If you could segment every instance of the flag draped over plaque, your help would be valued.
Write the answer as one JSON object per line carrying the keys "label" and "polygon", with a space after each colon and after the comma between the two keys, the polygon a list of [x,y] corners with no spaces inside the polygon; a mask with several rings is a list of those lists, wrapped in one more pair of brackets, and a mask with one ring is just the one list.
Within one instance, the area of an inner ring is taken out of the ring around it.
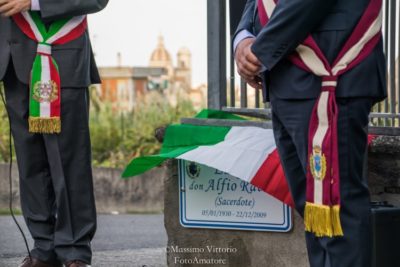
{"label": "flag draped over plaque", "polygon": [[[211,167],[227,173],[251,184],[261,189],[281,201],[291,206],[294,206],[282,168],[274,139],[272,130],[253,127],[233,127],[201,126],[185,124],[171,125],[166,128],[163,144],[160,154],[151,156],[140,157],[135,159],[128,165],[123,174],[124,178],[135,176],[159,165],[166,160],[171,158],[180,159],[191,161]],[[195,117],[200,118],[225,119],[244,120],[241,117],[218,111],[204,110]]]}
{"label": "flag draped over plaque", "polygon": [[[234,127],[202,126],[186,124],[180,124],[176,125],[171,125],[166,128],[162,149],[158,155],[146,156],[133,159],[122,174],[123,178],[127,178],[141,174],[159,165],[168,159],[181,159],[198,163],[214,168],[227,173],[253,185],[286,204],[294,208],[294,203],[292,199],[277,150],[272,130],[255,127]],[[208,110],[204,110],[195,117],[198,118],[244,120],[244,118],[221,111]],[[368,139],[369,144],[377,137],[369,134]]]}

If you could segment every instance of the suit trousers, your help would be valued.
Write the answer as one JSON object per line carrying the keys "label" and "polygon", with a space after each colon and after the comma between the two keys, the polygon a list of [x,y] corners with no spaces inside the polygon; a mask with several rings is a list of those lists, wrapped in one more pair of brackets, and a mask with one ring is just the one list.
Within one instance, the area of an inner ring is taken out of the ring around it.
{"label": "suit trousers", "polygon": [[88,123],[88,88],[61,88],[61,96],[62,130],[61,134],[32,134],[28,132],[29,100],[29,88],[17,79],[13,65],[10,62],[4,80],[6,100],[6,105],[9,115],[12,133],[14,140],[20,179],[20,193],[22,212],[28,228],[34,240],[34,247],[32,251],[32,256],[47,262],[63,262],[76,259],[90,264],[92,255],[91,248],[91,241],[96,229],[96,215],[91,164],[91,148]]}
{"label": "suit trousers", "polygon": [[[314,234],[306,232],[306,240],[310,265],[312,267],[367,267],[371,265],[370,228],[370,197],[366,177],[363,172],[364,163],[367,146],[367,134],[368,116],[374,102],[373,98],[338,98],[339,117],[338,124],[340,180],[341,205],[340,216],[344,233],[344,237],[325,238],[317,238]],[[275,138],[287,180],[298,212],[303,216],[306,198],[306,175],[308,143],[308,127],[313,107],[316,101],[315,99],[297,100],[284,100],[278,98],[271,93],[271,102],[273,117],[273,126]]]}

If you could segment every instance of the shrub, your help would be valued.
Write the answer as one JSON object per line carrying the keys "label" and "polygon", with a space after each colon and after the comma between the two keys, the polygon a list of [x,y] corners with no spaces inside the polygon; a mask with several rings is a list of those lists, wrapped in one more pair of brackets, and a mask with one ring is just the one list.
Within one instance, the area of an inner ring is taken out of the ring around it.
{"label": "shrub", "polygon": [[133,111],[126,113],[118,113],[113,110],[110,104],[104,104],[100,109],[92,110],[90,120],[93,159],[94,165],[108,167],[123,167],[128,163],[131,158],[144,155],[149,155],[157,153],[162,145],[155,139],[155,130],[160,127],[173,123],[178,123],[181,117],[190,117],[194,115],[195,111],[191,102],[187,100],[180,99],[175,107],[169,104],[161,94],[157,92],[153,92],[134,107]]}

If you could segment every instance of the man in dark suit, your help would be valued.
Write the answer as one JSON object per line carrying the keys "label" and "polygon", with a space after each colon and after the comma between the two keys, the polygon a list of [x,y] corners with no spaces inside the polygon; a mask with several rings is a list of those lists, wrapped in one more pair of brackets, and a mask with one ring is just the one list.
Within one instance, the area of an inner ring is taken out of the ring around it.
{"label": "man in dark suit", "polygon": [[[306,199],[306,180],[308,149],[308,128],[312,110],[321,91],[321,78],[296,66],[287,58],[310,33],[331,65],[360,19],[370,0],[279,0],[266,27],[261,27],[257,7],[257,0],[248,0],[240,23],[234,38],[235,54],[239,74],[253,87],[262,89],[266,100],[271,102],[273,117],[273,125],[276,141],[289,186],[298,212],[303,216]],[[367,134],[368,116],[372,105],[386,97],[385,62],[381,40],[368,57],[348,72],[340,76],[336,90],[336,97],[339,109],[338,125],[341,208],[340,214],[344,236],[331,238],[326,237],[320,238],[306,231],[306,239],[311,267],[370,267],[370,253],[369,192],[363,169],[364,157],[367,144]]]}
{"label": "man in dark suit", "polygon": [[0,0],[0,11],[2,15],[0,19],[0,79],[4,82],[6,99],[12,132],[15,142],[20,178],[21,206],[26,223],[34,240],[34,246],[31,252],[31,258],[27,257],[20,266],[61,266],[63,262],[67,266],[89,266],[92,257],[91,244],[96,228],[96,216],[91,165],[91,152],[88,122],[88,106],[89,102],[88,85],[101,82],[94,59],[88,33],[87,31],[78,38],[63,45],[54,46],[52,55],[58,64],[61,80],[61,100],[62,130],[61,134],[33,134],[28,132],[29,100],[29,87],[30,73],[38,44],[24,34],[10,16],[30,9],[39,11],[43,21],[48,26],[55,20],[97,12],[103,9],[109,0],[57,0]]}

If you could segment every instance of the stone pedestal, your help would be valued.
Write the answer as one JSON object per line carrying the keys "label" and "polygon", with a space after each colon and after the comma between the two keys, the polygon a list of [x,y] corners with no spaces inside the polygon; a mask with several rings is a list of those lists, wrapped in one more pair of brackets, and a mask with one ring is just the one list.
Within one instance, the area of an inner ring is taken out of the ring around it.
{"label": "stone pedestal", "polygon": [[[301,218],[295,212],[293,230],[288,233],[276,233],[245,231],[225,230],[195,229],[184,228],[180,225],[179,218],[179,191],[177,169],[177,161],[170,161],[167,163],[168,167],[168,173],[164,180],[165,200],[165,205],[164,209],[165,217],[165,225],[168,236],[168,247],[167,252],[168,266],[218,266],[241,267],[248,266],[289,267],[304,267],[308,266],[307,254],[304,241],[304,226]],[[195,262],[202,260],[215,260],[213,265],[196,264]]]}

